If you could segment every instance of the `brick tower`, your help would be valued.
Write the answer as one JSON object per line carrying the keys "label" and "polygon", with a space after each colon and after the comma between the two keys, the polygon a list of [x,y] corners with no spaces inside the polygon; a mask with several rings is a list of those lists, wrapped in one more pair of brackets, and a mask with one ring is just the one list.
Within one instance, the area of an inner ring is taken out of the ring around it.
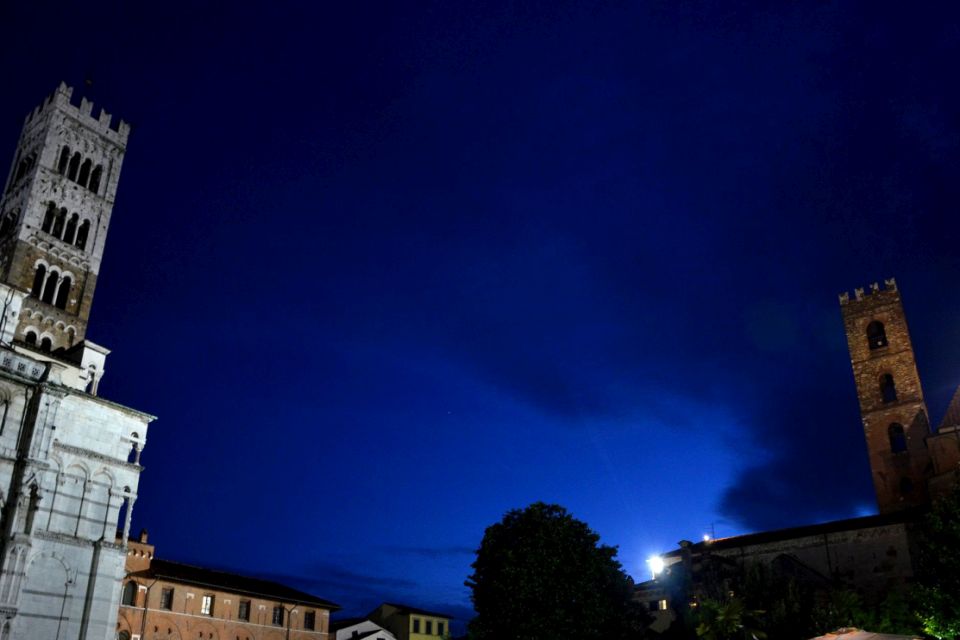
{"label": "brick tower", "polygon": [[31,293],[25,301],[16,337],[18,341],[44,351],[69,349],[84,339],[129,130],[128,125],[121,121],[114,126],[108,113],[102,109],[97,118],[92,115],[93,104],[82,98],[78,107],[71,104],[72,88],[62,85],[26,117],[0,204],[0,281]]}
{"label": "brick tower", "polygon": [[927,481],[933,471],[926,440],[930,434],[930,424],[900,295],[894,279],[888,279],[883,289],[875,282],[865,294],[864,289],[856,289],[852,300],[847,292],[840,295],[840,303],[860,406],[874,486],[880,511],[884,513],[924,503],[928,500]]}

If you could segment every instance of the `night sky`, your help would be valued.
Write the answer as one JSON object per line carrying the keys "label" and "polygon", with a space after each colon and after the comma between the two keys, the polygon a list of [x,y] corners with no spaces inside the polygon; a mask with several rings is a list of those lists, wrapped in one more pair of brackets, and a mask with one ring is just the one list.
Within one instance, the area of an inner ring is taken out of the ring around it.
{"label": "night sky", "polygon": [[867,514],[875,507],[837,294],[894,275],[901,288],[934,425],[960,381],[960,83],[960,6],[892,3],[565,3],[285,3],[1,3],[0,62],[4,72],[0,149],[6,171],[25,115],[62,81],[133,125],[88,335],[112,350],[100,395],[159,416],[149,432],[133,528],[147,527],[161,557],[280,579],[362,613],[385,599],[470,616],[466,575],[484,530],[507,511],[540,500],[562,504],[600,533],[635,578],[646,578],[645,558],[712,529],[719,536]]}

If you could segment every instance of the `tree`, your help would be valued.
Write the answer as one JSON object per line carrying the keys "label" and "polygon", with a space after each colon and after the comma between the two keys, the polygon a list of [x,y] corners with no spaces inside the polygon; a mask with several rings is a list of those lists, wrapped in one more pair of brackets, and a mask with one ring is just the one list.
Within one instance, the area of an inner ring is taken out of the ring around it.
{"label": "tree", "polygon": [[924,519],[917,542],[917,585],[916,595],[917,613],[923,623],[925,632],[937,638],[960,638],[960,484],[956,484],[950,494],[935,501],[930,511]]}
{"label": "tree", "polygon": [[473,565],[474,572],[467,581],[477,615],[469,627],[470,637],[476,640],[553,640],[565,638],[617,640],[640,637],[645,615],[637,604],[632,601],[633,583],[616,559],[617,548],[599,544],[599,536],[583,522],[574,518],[562,507],[537,502],[522,510],[512,510],[505,515],[502,521],[487,528]]}

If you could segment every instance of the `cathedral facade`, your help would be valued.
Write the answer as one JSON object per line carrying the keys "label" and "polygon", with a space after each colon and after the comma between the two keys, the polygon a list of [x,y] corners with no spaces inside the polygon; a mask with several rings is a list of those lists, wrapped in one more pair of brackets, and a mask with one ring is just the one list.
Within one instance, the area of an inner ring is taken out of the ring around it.
{"label": "cathedral facade", "polygon": [[63,84],[27,116],[0,201],[0,462],[0,639],[49,639],[110,640],[114,639],[130,522],[141,470],[140,456],[152,416],[98,397],[98,387],[108,350],[84,338],[129,129],[102,110],[94,117],[92,104],[84,100],[74,105],[72,90]]}

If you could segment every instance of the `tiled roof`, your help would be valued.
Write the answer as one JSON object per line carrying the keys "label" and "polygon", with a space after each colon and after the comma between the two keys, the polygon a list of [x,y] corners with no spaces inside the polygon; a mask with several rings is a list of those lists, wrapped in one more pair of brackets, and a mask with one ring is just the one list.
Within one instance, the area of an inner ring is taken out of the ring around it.
{"label": "tiled roof", "polygon": [[306,604],[330,610],[341,609],[339,605],[273,581],[239,575],[155,558],[151,561],[149,569],[131,574],[137,577],[146,577],[199,586],[220,590],[260,597],[287,603]]}
{"label": "tiled roof", "polygon": [[390,603],[386,602],[382,604],[398,609],[401,614],[410,614],[423,615],[444,618],[449,620],[453,620],[453,616],[447,614],[430,611],[396,603]]}
{"label": "tiled roof", "polygon": [[954,395],[943,420],[940,425],[941,430],[942,429],[947,427],[960,426],[960,388],[959,386]]}
{"label": "tiled roof", "polygon": [[[698,542],[691,545],[691,550],[696,553],[702,550],[707,544],[712,549],[734,548],[824,534],[904,523],[916,522],[920,514],[924,512],[923,508],[913,508],[891,513],[840,520],[823,523],[715,539],[708,542]],[[669,557],[681,555],[681,549],[675,549],[663,555]]]}

